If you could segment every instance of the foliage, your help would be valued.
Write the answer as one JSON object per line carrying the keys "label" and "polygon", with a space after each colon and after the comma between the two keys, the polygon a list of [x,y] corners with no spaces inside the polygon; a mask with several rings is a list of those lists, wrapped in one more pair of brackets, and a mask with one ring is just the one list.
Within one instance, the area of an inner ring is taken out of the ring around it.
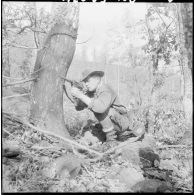
{"label": "foliage", "polygon": [[170,61],[172,53],[172,52],[177,50],[178,48],[178,44],[176,41],[176,34],[173,11],[171,10],[171,6],[166,6],[166,5],[158,7],[158,4],[152,4],[152,6],[148,9],[146,17],[146,26],[148,29],[148,35],[149,33],[148,41],[149,39],[148,44],[144,46],[144,49],[146,53],[151,53],[155,52],[157,56],[158,60],[163,59],[167,65],[169,65],[171,61]]}
{"label": "foliage", "polygon": [[162,108],[156,108],[152,110],[152,115],[154,127],[154,135],[156,136],[157,140],[162,141],[165,143],[170,144],[177,144],[179,140],[183,137],[184,133],[187,129],[187,127],[185,123],[184,113],[182,111],[173,109],[167,109],[160,107]]}

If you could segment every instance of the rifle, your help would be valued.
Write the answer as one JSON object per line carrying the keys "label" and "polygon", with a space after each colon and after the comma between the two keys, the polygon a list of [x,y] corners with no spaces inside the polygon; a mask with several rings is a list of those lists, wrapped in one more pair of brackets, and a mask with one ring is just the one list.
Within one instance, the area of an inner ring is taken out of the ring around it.
{"label": "rifle", "polygon": [[83,91],[85,88],[84,84],[81,82],[77,82],[79,81],[72,80],[62,77],[60,78],[62,78],[66,81],[71,84],[72,87],[75,87]]}
{"label": "rifle", "polygon": [[[71,87],[75,87],[79,89],[80,90],[85,94],[87,93],[87,91],[86,87],[83,82],[80,82],[73,80],[68,79],[61,76],[60,75],[61,78],[71,84]],[[70,101],[74,104],[76,102],[70,97],[72,96],[69,96],[68,92],[67,92],[65,84],[63,84],[63,88],[66,95]],[[91,93],[87,94],[90,95],[90,94]]]}

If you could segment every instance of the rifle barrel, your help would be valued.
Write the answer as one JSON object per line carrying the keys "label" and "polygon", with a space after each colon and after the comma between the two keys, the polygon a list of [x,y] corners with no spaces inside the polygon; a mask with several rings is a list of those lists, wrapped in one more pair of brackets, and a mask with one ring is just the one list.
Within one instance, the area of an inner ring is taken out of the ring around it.
{"label": "rifle barrel", "polygon": [[68,82],[72,84],[74,82],[70,80],[61,76],[61,78]]}

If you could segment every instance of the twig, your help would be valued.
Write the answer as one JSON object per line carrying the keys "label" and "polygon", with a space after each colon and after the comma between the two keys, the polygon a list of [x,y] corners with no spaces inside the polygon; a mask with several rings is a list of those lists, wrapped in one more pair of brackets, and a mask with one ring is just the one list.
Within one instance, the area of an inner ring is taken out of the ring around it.
{"label": "twig", "polygon": [[91,174],[86,167],[82,164],[81,165],[90,176],[94,179],[95,179],[94,175]]}
{"label": "twig", "polygon": [[11,96],[7,96],[2,98],[4,100],[10,98],[20,97],[30,95],[30,93],[26,93],[24,94],[20,94]]}
{"label": "twig", "polygon": [[25,142],[20,139],[19,139],[14,135],[9,132],[3,128],[2,129],[2,130],[11,136],[15,138],[14,139],[18,141],[24,145],[25,144],[27,144]]}
{"label": "twig", "polygon": [[32,81],[36,80],[38,78],[29,78],[31,79],[27,79],[16,82],[7,84],[7,85],[2,86],[4,87],[13,86],[14,85],[21,84]]}
{"label": "twig", "polygon": [[167,28],[167,25],[160,14],[158,10],[158,8],[157,10],[154,6],[154,9],[159,16],[162,21]]}
{"label": "twig", "polygon": [[30,74],[31,75],[32,75],[46,68],[44,67],[43,67],[39,69]]}
{"label": "twig", "polygon": [[3,78],[16,80],[21,80],[23,78],[18,78],[10,77],[2,75]]}
{"label": "twig", "polygon": [[76,42],[76,44],[82,44],[86,43],[92,39],[93,37],[94,28],[93,27],[92,34],[87,40],[80,42]]}
{"label": "twig", "polygon": [[77,44],[82,44],[86,43],[92,39],[92,37],[88,38],[86,41],[80,42],[75,43]]}
{"label": "twig", "polygon": [[40,49],[37,47],[29,47],[22,45],[11,44],[10,46],[18,48],[27,49]]}
{"label": "twig", "polygon": [[32,22],[30,25],[25,26],[22,28],[21,29],[17,34],[22,34],[20,33],[24,32],[25,29],[29,29],[33,26]]}
{"label": "twig", "polygon": [[191,147],[193,146],[187,145],[165,145],[163,146],[159,146],[156,148],[160,149],[173,148],[180,148]]}

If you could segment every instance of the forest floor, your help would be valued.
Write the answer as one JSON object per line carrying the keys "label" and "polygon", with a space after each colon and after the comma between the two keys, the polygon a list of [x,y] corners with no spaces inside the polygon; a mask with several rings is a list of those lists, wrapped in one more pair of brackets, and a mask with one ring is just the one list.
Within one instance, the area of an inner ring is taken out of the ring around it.
{"label": "forest floor", "polygon": [[[192,168],[192,143],[186,143],[178,145],[167,145],[154,139],[151,135],[146,135],[144,139],[126,146],[126,149],[121,150],[117,153],[113,153],[98,161],[93,162],[94,154],[84,150],[79,150],[74,147],[68,148],[64,147],[64,143],[55,137],[38,132],[23,124],[21,121],[9,114],[3,114],[2,137],[3,149],[2,168],[2,174],[3,178],[2,183],[2,192],[192,192],[193,171]],[[111,145],[101,142],[88,131],[82,136],[76,133],[73,139],[77,142],[101,152],[112,147]],[[154,147],[141,156],[137,149],[143,148],[148,141],[151,147],[152,142]]]}

